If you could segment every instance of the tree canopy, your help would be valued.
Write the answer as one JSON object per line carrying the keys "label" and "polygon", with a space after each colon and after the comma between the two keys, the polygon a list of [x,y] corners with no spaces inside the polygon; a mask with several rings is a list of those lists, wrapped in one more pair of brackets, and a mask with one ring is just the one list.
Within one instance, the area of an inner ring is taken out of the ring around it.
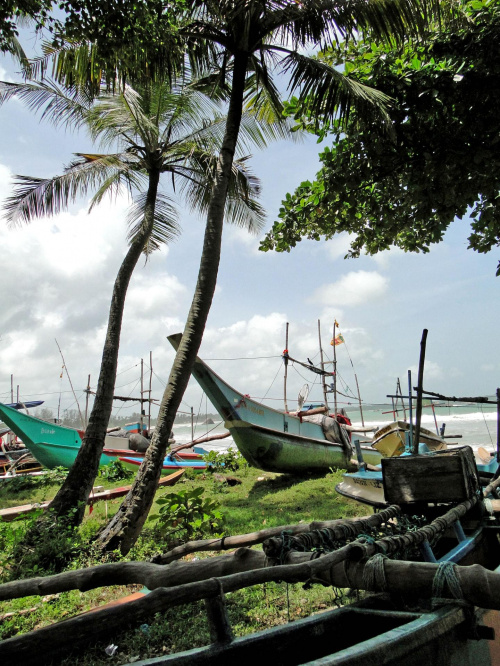
{"label": "tree canopy", "polygon": [[305,106],[292,102],[287,113],[295,116],[299,124],[323,138],[333,134],[334,144],[319,155],[323,166],[313,182],[305,181],[282,202],[279,218],[261,244],[261,250],[290,251],[302,238],[329,239],[342,231],[354,235],[348,256],[355,257],[361,253],[374,254],[395,245],[406,251],[428,252],[431,244],[439,242],[452,221],[470,214],[472,227],[468,247],[483,253],[500,244],[500,209],[498,205],[500,189],[500,117],[498,113],[500,102],[500,64],[497,57],[500,34],[500,5],[477,0],[469,4],[470,21],[463,27],[434,34],[427,44],[399,51],[385,49],[367,41],[343,51],[322,53],[319,57],[332,64],[346,62],[346,73],[390,96],[394,101],[388,109],[393,131],[388,135],[376,118],[352,114],[343,133],[335,123],[318,125]]}

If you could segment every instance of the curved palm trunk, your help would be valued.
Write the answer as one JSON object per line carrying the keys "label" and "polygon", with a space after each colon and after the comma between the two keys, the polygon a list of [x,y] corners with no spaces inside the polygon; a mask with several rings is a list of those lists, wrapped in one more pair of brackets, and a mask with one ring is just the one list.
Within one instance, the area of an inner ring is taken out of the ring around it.
{"label": "curved palm trunk", "polygon": [[219,157],[217,178],[208,212],[201,260],[196,288],[184,331],[161,403],[157,424],[152,440],[134,483],[118,511],[98,537],[98,543],[103,550],[113,550],[120,548],[122,554],[126,554],[137,540],[152,505],[175,416],[190,378],[191,372],[200,346],[215,290],[220,257],[225,204],[242,114],[243,96],[248,57],[244,53],[235,56],[233,75],[233,83],[223,143]]}
{"label": "curved palm trunk", "polygon": [[[64,483],[49,507],[59,516],[71,517],[71,523],[77,525],[82,521],[86,504],[99,468],[99,462],[112,409],[123,314],[126,295],[131,277],[153,228],[156,198],[160,174],[159,170],[150,170],[145,212],[143,231],[135,237],[121,265],[114,284],[107,329],[95,399],[82,445]],[[74,508],[78,509],[72,514]]]}

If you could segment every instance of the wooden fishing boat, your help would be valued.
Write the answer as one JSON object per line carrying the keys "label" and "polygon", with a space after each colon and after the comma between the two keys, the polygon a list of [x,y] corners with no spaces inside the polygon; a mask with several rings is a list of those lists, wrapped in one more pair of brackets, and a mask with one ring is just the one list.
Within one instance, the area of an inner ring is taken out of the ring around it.
{"label": "wooden fishing boat", "polygon": [[[404,454],[407,441],[407,434],[410,428],[410,423],[399,420],[380,427],[374,434],[371,446],[382,453],[385,456],[394,456]],[[441,450],[447,448],[447,444],[445,440],[428,429],[421,428],[420,433],[419,440],[421,444],[425,444],[428,451],[432,451]]]}
{"label": "wooden fishing boat", "polygon": [[[191,374],[198,382],[224,421],[225,426],[231,434],[237,447],[249,464],[265,471],[296,474],[328,472],[332,468],[356,469],[352,462],[353,452],[348,441],[334,442],[328,440],[321,425],[308,421],[303,417],[270,408],[237,391],[220,378],[207,364],[197,357]],[[367,463],[375,465],[380,462],[382,455],[371,447],[362,446],[363,455]],[[175,349],[179,346],[181,336],[178,334],[167,337]]]}
{"label": "wooden fishing boat", "polygon": [[[186,469],[190,469],[196,472],[201,472],[206,470],[208,466],[203,460],[183,460],[168,455],[164,460],[161,470],[161,475],[171,474],[173,470]],[[142,463],[143,459],[130,456],[121,456],[117,458],[124,466],[126,468],[136,473]]]}
{"label": "wooden fishing boat", "polygon": [[[0,403],[0,417],[22,441],[26,447],[41,465],[49,469],[60,466],[68,468],[74,463],[83,439],[84,433],[83,431],[48,422],[18,411]],[[131,449],[129,437],[121,437],[106,435],[105,446],[100,459],[100,466],[109,464],[122,455],[132,454],[136,458],[143,458],[144,454]],[[186,456],[195,459],[200,458],[201,454],[189,452],[178,452],[180,457]],[[133,424],[131,432],[135,432],[135,424]]]}

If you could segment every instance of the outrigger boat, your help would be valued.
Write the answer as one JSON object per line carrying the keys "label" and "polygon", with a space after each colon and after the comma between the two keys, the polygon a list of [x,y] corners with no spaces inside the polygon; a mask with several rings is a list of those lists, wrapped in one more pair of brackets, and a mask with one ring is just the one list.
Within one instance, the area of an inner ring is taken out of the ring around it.
{"label": "outrigger boat", "polygon": [[[60,466],[68,468],[74,463],[84,436],[83,431],[48,422],[18,411],[0,403],[0,417],[22,441],[27,448],[40,464],[49,469]],[[130,441],[128,437],[119,437],[108,434],[105,440],[105,446],[100,459],[100,466],[109,464],[124,455],[132,455],[136,458],[143,458],[144,454],[136,451],[130,447]],[[182,451],[177,454],[180,458],[197,459],[201,458],[202,453],[195,448],[195,452],[186,452]],[[131,433],[136,432],[137,424],[131,424]]]}
{"label": "outrigger boat", "polygon": [[[250,465],[269,472],[296,474],[328,472],[331,468],[356,469],[357,465],[347,433],[341,427],[337,432],[337,441],[331,441],[325,427],[310,420],[310,412],[300,412],[296,415],[291,413],[273,409],[232,388],[205,363],[197,357],[191,373],[208,397],[223,420],[240,452]],[[361,446],[366,463],[373,465],[379,464],[382,456],[377,450],[367,446]],[[177,349],[181,338],[180,333],[167,337],[173,347]]]}

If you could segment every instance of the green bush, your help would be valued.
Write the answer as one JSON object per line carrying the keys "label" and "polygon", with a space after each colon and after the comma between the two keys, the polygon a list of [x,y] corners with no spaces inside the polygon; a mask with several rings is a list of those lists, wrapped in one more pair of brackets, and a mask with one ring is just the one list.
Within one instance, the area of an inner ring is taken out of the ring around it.
{"label": "green bush", "polygon": [[109,464],[104,466],[99,469],[99,476],[106,479],[111,482],[129,479],[134,476],[134,472],[126,468],[120,460],[114,460]]}
{"label": "green bush", "polygon": [[203,497],[204,488],[198,487],[191,490],[182,490],[177,493],[168,493],[156,501],[160,506],[159,513],[150,517],[149,520],[157,519],[156,528],[163,538],[169,539],[173,536],[183,541],[187,541],[197,538],[202,538],[207,535],[215,535],[221,529],[224,519],[217,502],[211,499]]}
{"label": "green bush", "polygon": [[203,455],[203,458],[206,462],[208,466],[208,470],[213,473],[216,472],[221,473],[233,471],[234,472],[247,466],[247,462],[237,449],[233,448],[229,448],[226,452],[218,452],[213,450]]}

